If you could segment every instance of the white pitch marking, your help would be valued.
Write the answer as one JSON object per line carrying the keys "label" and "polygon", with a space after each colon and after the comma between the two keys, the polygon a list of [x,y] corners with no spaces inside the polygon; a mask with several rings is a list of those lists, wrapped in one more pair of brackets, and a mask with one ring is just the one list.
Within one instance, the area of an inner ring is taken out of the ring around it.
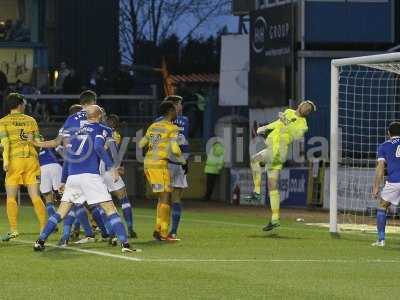
{"label": "white pitch marking", "polygon": [[[116,258],[133,261],[142,261],[142,259],[130,256],[118,255],[105,252],[103,252],[92,250],[78,248],[70,247],[62,247],[52,244],[46,243],[45,246],[55,248],[68,250],[85,253],[114,258]],[[19,242],[20,243],[33,245],[34,243],[35,242],[24,240],[16,239],[15,242]]]}
{"label": "white pitch marking", "polygon": [[[46,244],[46,246],[54,248],[69,250],[88,254],[92,254],[107,257],[126,260],[137,262],[171,263],[242,263],[400,263],[400,260],[390,260],[374,259],[356,260],[334,259],[211,259],[173,258],[158,259],[156,258],[140,258],[129,256],[119,255],[103,252],[93,250],[83,249],[71,247],[62,247],[52,244]],[[19,243],[33,245],[34,242],[25,240],[16,239],[14,241]]]}

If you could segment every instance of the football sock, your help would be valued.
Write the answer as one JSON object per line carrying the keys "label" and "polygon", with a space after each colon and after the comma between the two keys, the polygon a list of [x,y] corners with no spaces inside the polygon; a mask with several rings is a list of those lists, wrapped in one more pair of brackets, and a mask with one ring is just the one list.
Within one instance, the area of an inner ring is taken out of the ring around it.
{"label": "football sock", "polygon": [[49,218],[47,223],[44,228],[39,237],[39,240],[45,241],[49,236],[55,229],[56,228],[58,223],[61,222],[61,216],[57,213],[54,214],[54,215]]}
{"label": "football sock", "polygon": [[78,219],[76,217],[76,213],[75,216],[74,229],[72,229],[76,232],[80,232],[80,223]]}
{"label": "football sock", "polygon": [[160,203],[157,204],[156,213],[156,228],[155,230],[159,232],[160,232],[161,228],[161,218],[160,207]]}
{"label": "football sock", "polygon": [[109,234],[103,220],[103,218],[100,211],[102,209],[97,206],[93,208],[91,212],[94,220],[101,231],[102,237],[108,237]]}
{"label": "football sock", "polygon": [[177,234],[178,227],[180,222],[182,207],[181,208],[181,203],[177,202],[172,204],[172,219],[171,234]]}
{"label": "football sock", "polygon": [[165,203],[160,203],[159,211],[160,215],[160,233],[162,237],[166,237],[168,236],[168,232],[170,220],[170,205]]}
{"label": "football sock", "polygon": [[52,216],[55,212],[56,214],[56,212],[55,208],[54,203],[47,203],[46,205],[47,213],[48,217]]}
{"label": "football sock", "polygon": [[61,239],[65,241],[69,240],[71,232],[72,226],[76,218],[75,217],[75,213],[73,209],[71,209],[68,213],[64,220],[63,231],[63,233]]}
{"label": "football sock", "polygon": [[132,207],[130,202],[128,198],[126,197],[125,197],[121,199],[122,205],[122,210],[125,222],[126,222],[128,229],[129,230],[133,230],[133,220]]}
{"label": "football sock", "polygon": [[258,194],[261,194],[261,181],[262,173],[260,165],[258,161],[254,162],[251,162],[251,167],[253,180],[254,186],[254,192]]}
{"label": "football sock", "polygon": [[380,241],[385,240],[385,236],[386,218],[386,210],[384,209],[377,209],[377,222],[378,240]]}
{"label": "football sock", "polygon": [[118,213],[114,213],[108,217],[110,223],[117,237],[121,243],[126,243],[128,242],[126,230]]}
{"label": "football sock", "polygon": [[102,217],[103,222],[107,230],[107,233],[111,236],[115,236],[115,234],[109,221],[109,219],[104,211],[100,206],[99,209],[99,210]]}
{"label": "football sock", "polygon": [[13,232],[17,232],[17,225],[18,209],[18,205],[15,197],[7,197],[6,203],[6,207],[7,215],[9,221],[10,229]]}
{"label": "football sock", "polygon": [[34,207],[35,212],[39,221],[40,226],[40,230],[44,230],[43,229],[46,223],[47,219],[46,209],[44,204],[41,198],[39,197],[36,197],[32,198],[32,203]]}
{"label": "football sock", "polygon": [[82,226],[85,233],[86,237],[94,237],[94,233],[89,221],[86,209],[83,205],[77,205],[76,208],[76,216]]}
{"label": "football sock", "polygon": [[280,220],[279,219],[280,201],[280,195],[278,190],[274,190],[269,192],[270,203],[272,214],[271,220],[272,222]]}

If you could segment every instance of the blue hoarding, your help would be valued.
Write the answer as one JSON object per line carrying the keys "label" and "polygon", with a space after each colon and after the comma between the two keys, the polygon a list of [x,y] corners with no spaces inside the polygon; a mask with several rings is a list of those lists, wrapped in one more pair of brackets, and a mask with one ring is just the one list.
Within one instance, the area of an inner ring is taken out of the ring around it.
{"label": "blue hoarding", "polygon": [[[308,168],[285,168],[280,172],[279,186],[281,205],[281,207],[307,207],[308,176]],[[267,197],[266,202],[267,206],[270,206],[269,198],[267,192]]]}
{"label": "blue hoarding", "polygon": [[388,43],[393,42],[393,0],[372,0],[364,1],[360,0],[354,1],[350,0],[305,1],[305,43]]}

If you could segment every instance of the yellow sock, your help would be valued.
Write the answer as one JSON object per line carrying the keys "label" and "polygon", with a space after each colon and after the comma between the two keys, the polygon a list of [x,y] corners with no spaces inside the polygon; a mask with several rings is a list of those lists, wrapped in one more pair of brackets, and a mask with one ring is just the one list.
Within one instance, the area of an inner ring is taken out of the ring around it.
{"label": "yellow sock", "polygon": [[252,162],[251,165],[253,179],[254,185],[254,192],[258,194],[261,194],[261,178],[262,174],[260,164],[259,166],[259,162]]}
{"label": "yellow sock", "polygon": [[41,198],[40,197],[36,197],[32,199],[32,203],[34,207],[35,212],[39,221],[40,227],[40,231],[42,231],[43,230],[47,220],[47,215],[45,206]]}
{"label": "yellow sock", "polygon": [[274,190],[269,192],[270,202],[272,214],[271,220],[274,221],[278,221],[279,219],[280,201],[280,195],[278,190]]}
{"label": "yellow sock", "polygon": [[161,224],[161,228],[160,232],[162,237],[167,237],[168,235],[169,226],[170,220],[170,204],[160,203],[160,217],[161,221],[160,226]]}
{"label": "yellow sock", "polygon": [[155,230],[159,232],[161,231],[161,219],[160,215],[161,217],[160,210],[160,203],[158,203],[156,209],[156,226]]}
{"label": "yellow sock", "polygon": [[18,211],[18,207],[17,202],[15,197],[7,197],[6,203],[6,207],[7,215],[9,222],[11,232],[17,232],[17,223]]}

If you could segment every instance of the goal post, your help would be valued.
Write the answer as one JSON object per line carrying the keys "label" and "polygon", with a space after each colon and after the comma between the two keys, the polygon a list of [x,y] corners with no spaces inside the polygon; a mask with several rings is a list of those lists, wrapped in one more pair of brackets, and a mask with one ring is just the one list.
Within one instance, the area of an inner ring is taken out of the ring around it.
{"label": "goal post", "polygon": [[[331,128],[330,137],[330,196],[329,200],[330,218],[329,231],[336,234],[340,229],[339,222],[365,226],[373,220],[373,210],[377,203],[372,198],[370,189],[372,185],[373,172],[375,167],[377,146],[386,140],[386,129],[389,123],[400,119],[400,53],[384,54],[331,60],[331,116],[330,124]],[[344,217],[338,220],[339,213]]]}

